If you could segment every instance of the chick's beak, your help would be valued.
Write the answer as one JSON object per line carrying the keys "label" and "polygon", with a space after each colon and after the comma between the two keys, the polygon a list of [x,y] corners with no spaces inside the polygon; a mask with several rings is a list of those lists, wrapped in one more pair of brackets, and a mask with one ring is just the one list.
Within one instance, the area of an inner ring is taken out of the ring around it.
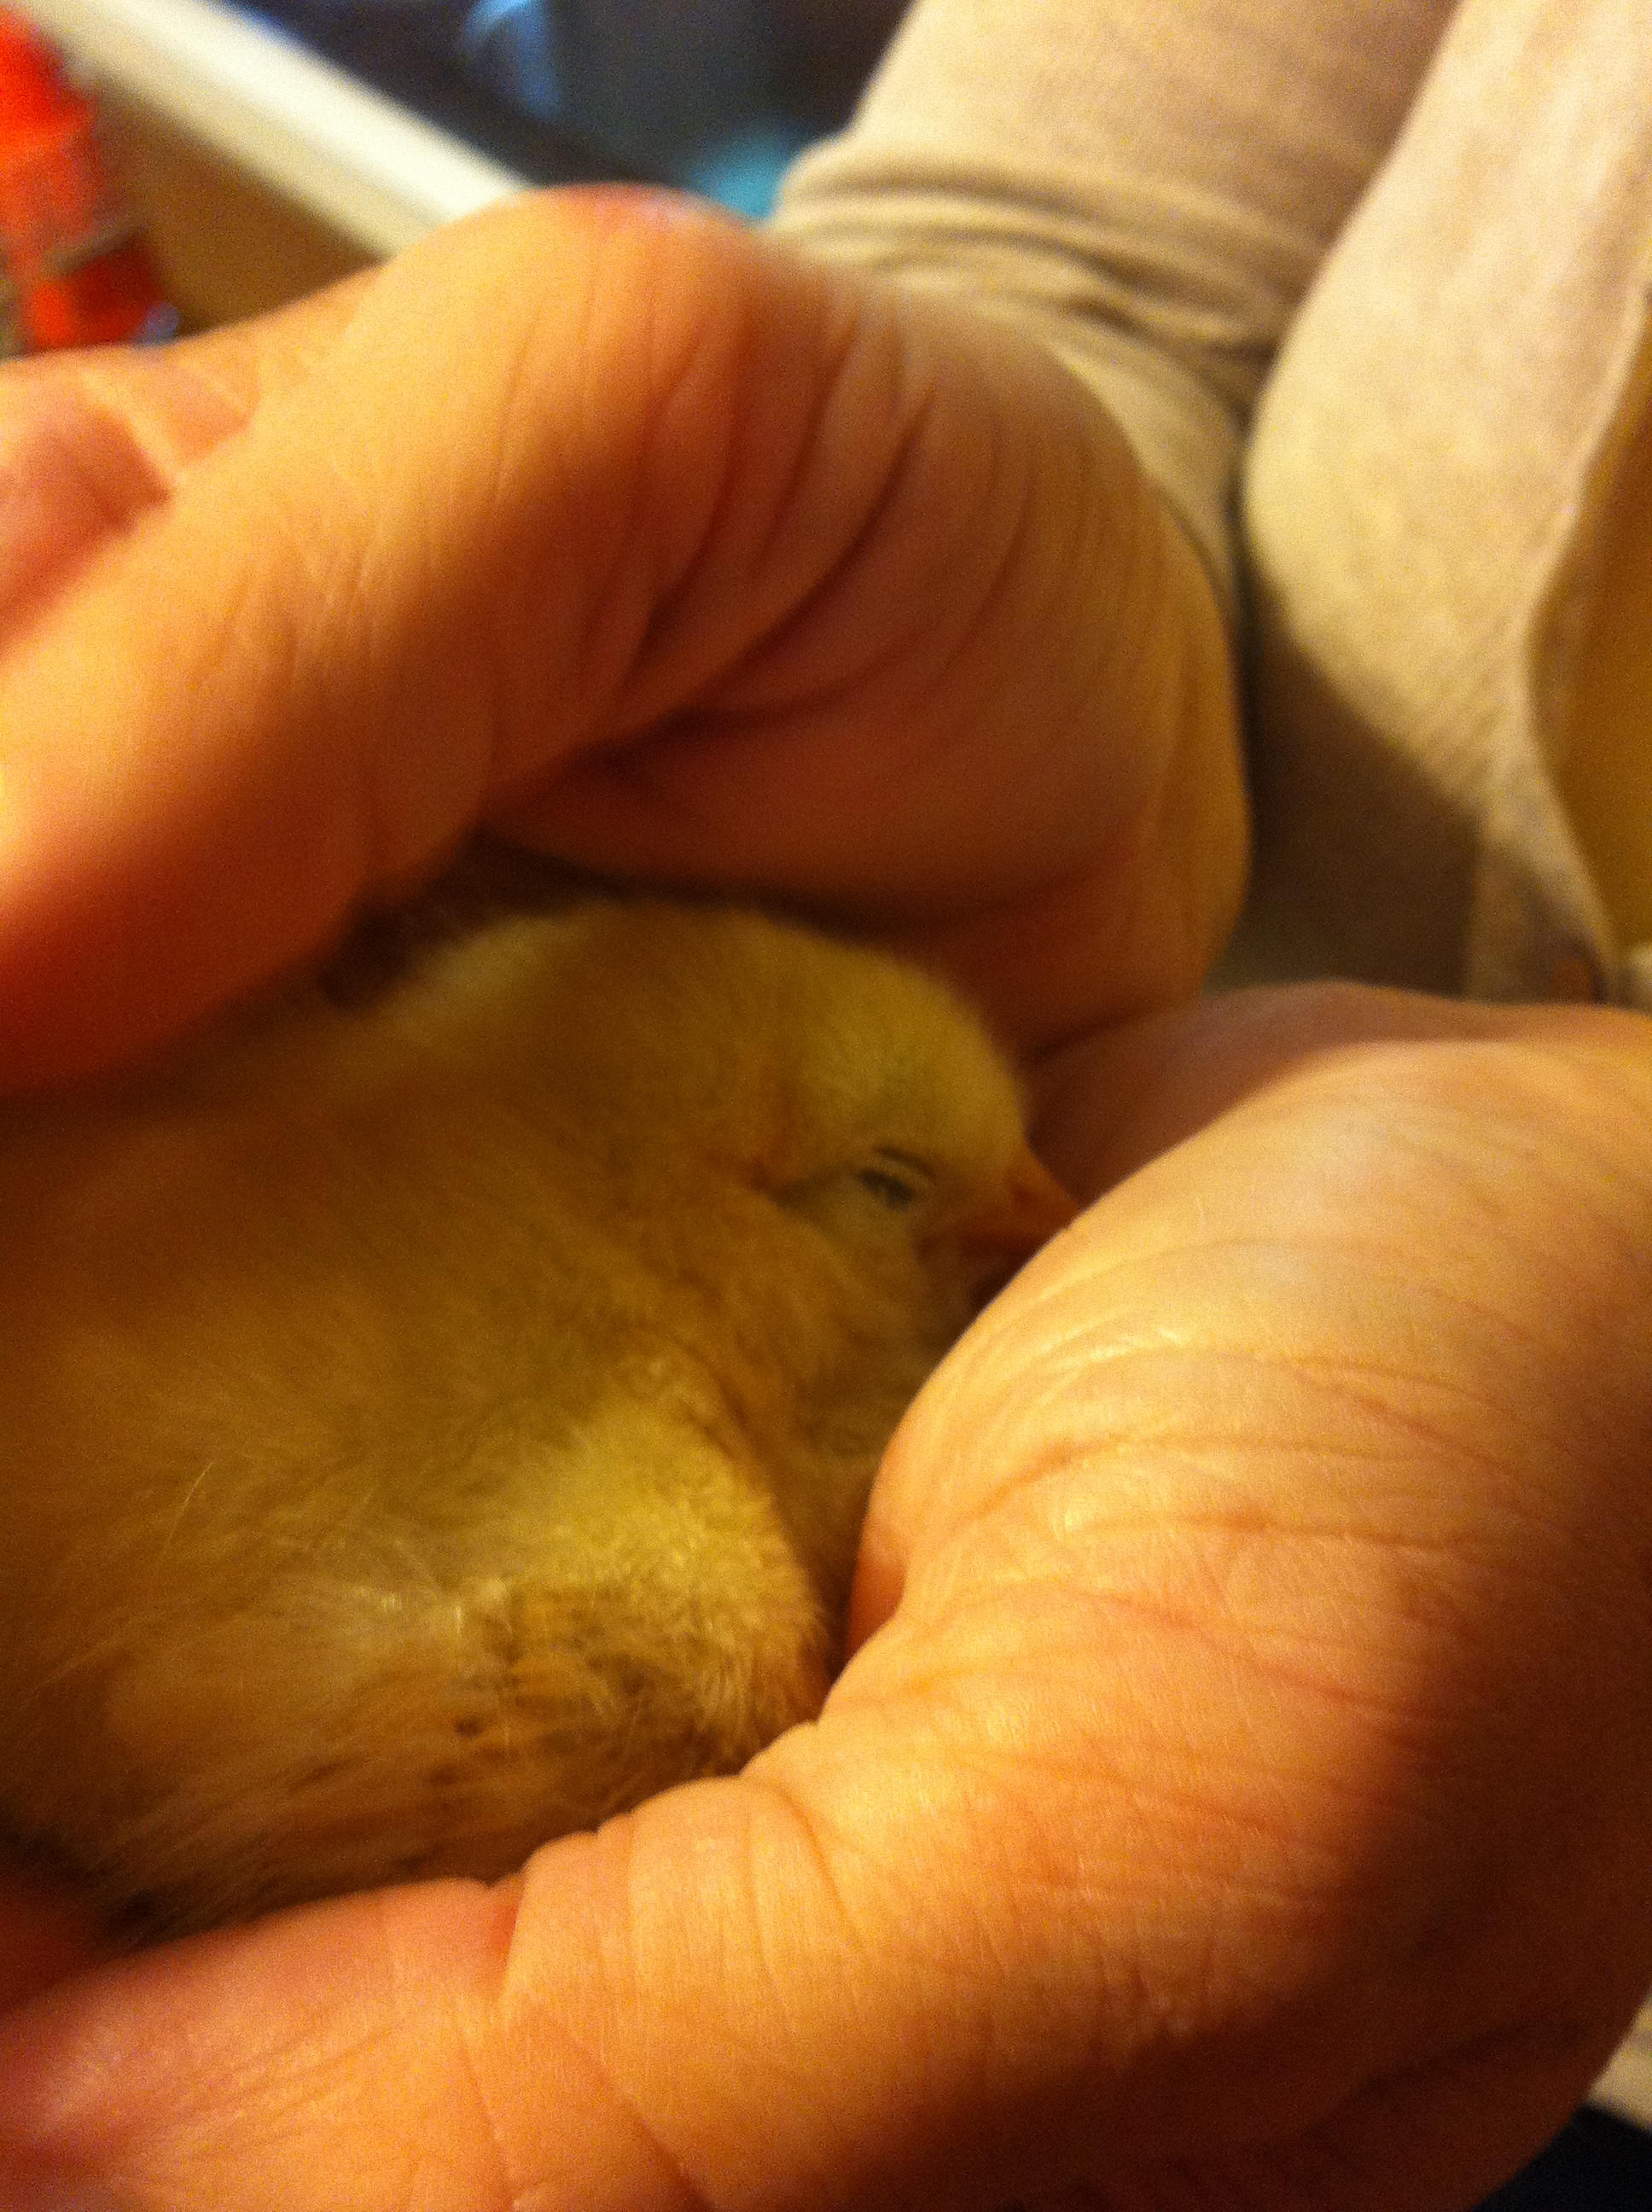
{"label": "chick's beak", "polygon": [[1037,1249],[1077,1218],[1078,1207],[1029,1145],[1024,1143],[990,1201],[950,1224],[945,1236],[979,1266],[982,1282],[997,1291]]}

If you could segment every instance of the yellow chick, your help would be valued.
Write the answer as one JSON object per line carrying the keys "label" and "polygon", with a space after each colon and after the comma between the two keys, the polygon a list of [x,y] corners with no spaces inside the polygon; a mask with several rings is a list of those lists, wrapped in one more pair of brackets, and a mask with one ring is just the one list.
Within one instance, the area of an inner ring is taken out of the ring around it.
{"label": "yellow chick", "polygon": [[214,1036],[156,1076],[74,1101],[0,1108],[0,1827],[74,1869],[142,1931],[185,1929],[340,1889],[437,1873],[501,1874],[538,1845],[685,1778],[728,1771],[820,1705],[831,1675],[870,1479],[902,1408],[985,1294],[1072,1211],[1027,1147],[1016,1083],[979,1021],[940,984],[891,958],[744,911],[614,900],[496,924],[431,955],[386,995],[350,1010],[312,988]]}

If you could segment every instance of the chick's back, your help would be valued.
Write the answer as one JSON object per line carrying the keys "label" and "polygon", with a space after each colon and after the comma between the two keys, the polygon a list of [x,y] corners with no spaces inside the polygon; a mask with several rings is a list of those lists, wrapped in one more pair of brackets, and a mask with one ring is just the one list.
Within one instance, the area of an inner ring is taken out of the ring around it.
{"label": "chick's back", "polygon": [[13,1528],[0,1553],[0,1821],[153,1925],[178,1929],[416,1872],[502,1873],[547,1837],[596,1821],[677,1779],[729,1770],[820,1702],[832,1673],[866,1488],[901,1411],[979,1294],[981,1244],[1032,1243],[1060,1212],[1029,1170],[1015,1082],[975,1018],[936,982],[890,959],[739,910],[619,901],[499,924],[443,951],[376,1004],[346,1012],[312,989],[225,1029],[145,1081],[0,1117],[0,1467]]}

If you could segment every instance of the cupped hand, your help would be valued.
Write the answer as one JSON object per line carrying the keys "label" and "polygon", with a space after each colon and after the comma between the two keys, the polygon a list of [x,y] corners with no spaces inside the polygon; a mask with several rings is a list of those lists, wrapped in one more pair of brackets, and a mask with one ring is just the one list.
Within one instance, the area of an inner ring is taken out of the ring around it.
{"label": "cupped hand", "polygon": [[0,2202],[96,2180],[125,2207],[481,2212],[481,2208],[1105,2206],[1108,2212],[1455,2212],[1514,2168],[1581,2097],[1652,1976],[1652,1368],[1645,1356],[1652,1223],[1652,1039],[1643,1019],[1600,1012],[1476,1011],[1390,994],[1315,989],[1216,1000],[1074,1045],[1044,1069],[1043,1139],[1055,1165],[1099,1200],[991,1307],[918,1401],[875,1490],[855,1597],[853,1655],[817,1724],[790,1731],[738,1778],[674,1790],[592,1836],[559,1841],[497,1890],[447,1884],[343,1900],[86,1972],[12,2014],[0,2036]]}
{"label": "cupped hand", "polygon": [[1224,635],[1203,573],[1101,409],[1043,353],[981,316],[821,268],[684,199],[613,189],[529,196],[434,234],[387,267],[272,318],[149,356],[112,352],[13,367],[0,375],[0,1090],[81,1072],[140,1050],[335,940],[355,910],[417,883],[483,821],[586,866],[767,894],[921,944],[965,974],[1029,1044],[1191,991],[1227,927],[1243,869],[1244,833]]}

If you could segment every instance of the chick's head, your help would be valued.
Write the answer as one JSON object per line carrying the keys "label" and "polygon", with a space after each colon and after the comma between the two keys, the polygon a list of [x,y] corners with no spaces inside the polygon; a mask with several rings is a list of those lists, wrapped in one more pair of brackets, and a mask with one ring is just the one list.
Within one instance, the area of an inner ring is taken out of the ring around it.
{"label": "chick's head", "polygon": [[512,1077],[588,1146],[599,1134],[608,1214],[625,1217],[649,1277],[665,1290],[661,1326],[714,1377],[720,1400],[761,1465],[830,1618],[841,1616],[867,1492],[884,1449],[912,1395],[981,1303],[1074,1209],[1029,1150],[1016,1074],[976,1015],[938,980],[886,954],[753,912],[653,902],[586,908],[556,939],[524,935],[498,950],[528,963],[532,1005],[509,1032],[532,1043]]}
{"label": "chick's head", "polygon": [[732,1771],[823,1697],[840,1644],[867,1492],[902,1411],[987,1287],[1072,1211],[1027,1148],[1016,1078],[978,1019],[938,981],[886,956],[741,910],[604,900],[487,927],[434,954],[384,996],[349,1009],[304,992],[210,1038],[143,1087],[0,1128],[0,1479],[14,1474],[0,1567],[0,1825],[82,1867],[108,1897],[177,1928],[410,1873],[503,1874],[540,1842],[696,1774]]}
{"label": "chick's head", "polygon": [[[679,1219],[707,1190],[732,1186],[760,1195],[831,1243],[869,1281],[903,1282],[919,1267],[956,1327],[981,1297],[1072,1214],[1072,1205],[1029,1149],[1017,1076],[977,1014],[937,978],[887,954],[747,909],[641,901],[592,902],[550,927],[542,920],[507,925],[452,957],[476,967],[468,988],[442,995],[460,1014],[456,1050],[509,1060],[501,1073],[523,1110],[579,1131],[641,1218]],[[498,996],[512,1001],[512,1019],[498,1018]]]}

